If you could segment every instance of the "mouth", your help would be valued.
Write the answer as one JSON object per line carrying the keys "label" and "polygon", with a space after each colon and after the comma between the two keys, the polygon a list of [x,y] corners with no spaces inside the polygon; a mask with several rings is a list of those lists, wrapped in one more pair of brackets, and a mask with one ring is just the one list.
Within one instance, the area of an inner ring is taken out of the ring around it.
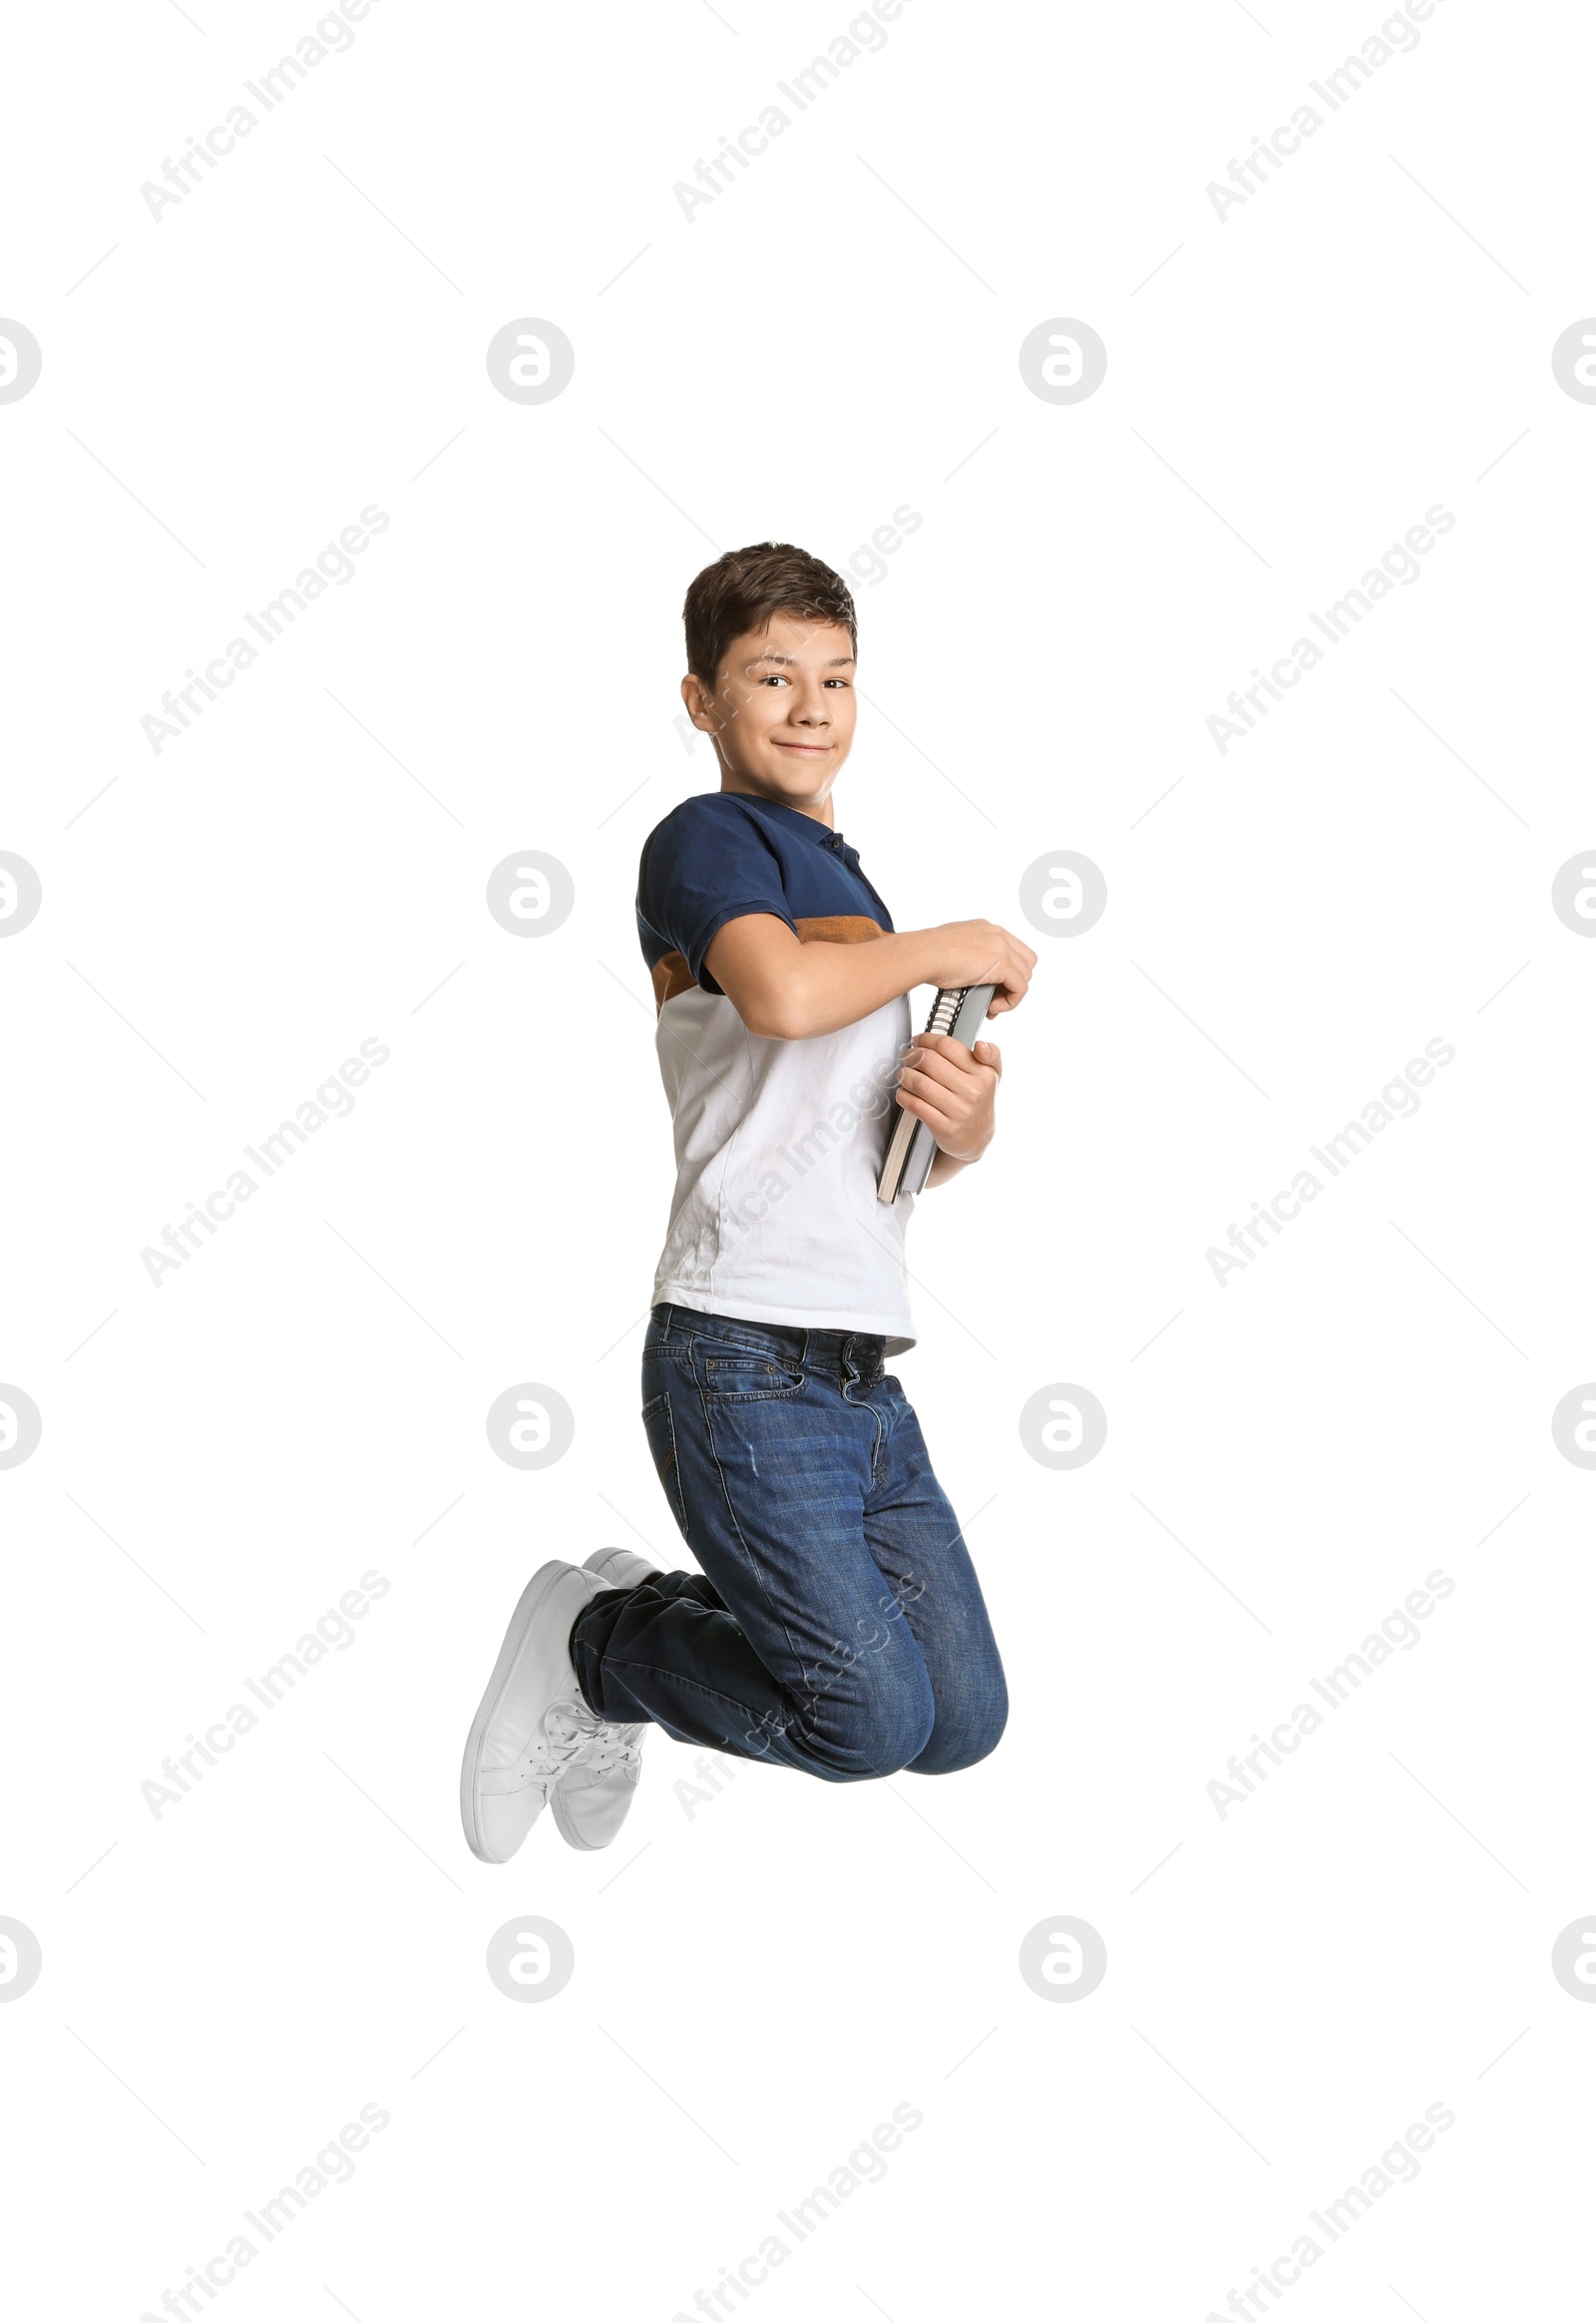
{"label": "mouth", "polygon": [[806,745],[775,741],[774,746],[797,755],[805,755],[813,757],[828,755],[833,745],[827,744]]}

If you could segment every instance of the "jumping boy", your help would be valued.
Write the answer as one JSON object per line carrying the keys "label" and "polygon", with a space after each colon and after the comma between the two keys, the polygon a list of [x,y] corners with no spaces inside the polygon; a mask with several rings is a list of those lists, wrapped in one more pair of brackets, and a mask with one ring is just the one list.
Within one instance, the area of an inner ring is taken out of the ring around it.
{"label": "jumping boy", "polygon": [[913,1195],[883,1206],[875,1190],[896,1098],[935,1133],[934,1188],[981,1158],[991,1140],[1001,1055],[994,1043],[912,1034],[908,995],[917,985],[995,984],[994,1016],[1024,997],[1036,954],[984,919],[902,934],[834,824],[831,793],[855,736],[856,607],[841,578],[801,550],[770,542],[727,554],[695,578],[685,598],[687,715],[714,741],[721,789],[683,801],[642,848],[636,922],[656,1000],[658,1059],[675,1126],[676,1188],[642,1353],[642,1421],[671,1514],[702,1570],[663,1572],[623,1548],[542,1566],[521,1596],[468,1739],[460,1786],[466,1838],[483,1861],[507,1862],[547,1803],[571,1845],[607,1846],[629,1807],[648,1722],[680,1741],[842,1781],[967,1767],[994,1749],[1007,1717],[1004,1678],[975,1572],[904,1391],[883,1360],[915,1345],[902,1251]]}

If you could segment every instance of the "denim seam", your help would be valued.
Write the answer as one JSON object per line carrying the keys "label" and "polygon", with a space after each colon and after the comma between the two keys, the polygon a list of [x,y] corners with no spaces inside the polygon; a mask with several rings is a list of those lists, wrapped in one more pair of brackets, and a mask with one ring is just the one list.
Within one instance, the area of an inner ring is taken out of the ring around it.
{"label": "denim seam", "polygon": [[771,1597],[763,1570],[750,1548],[732,1502],[727,1476],[715,1442],[711,1405],[701,1385],[695,1380],[704,1417],[706,1437],[719,1481],[724,1505],[747,1569],[764,1601],[773,1625],[779,1628],[786,1641],[789,1656],[794,1666],[805,1674],[808,1683],[807,1665],[794,1640],[788,1624]]}
{"label": "denim seam", "polygon": [[662,1475],[659,1479],[673,1517],[684,1540],[688,1537],[679,1451],[675,1434],[673,1416],[668,1389],[662,1389],[658,1396],[650,1398],[644,1406],[644,1415],[656,1403],[662,1404],[666,1432],[669,1440],[671,1485],[666,1485]]}
{"label": "denim seam", "polygon": [[[890,1427],[886,1414],[871,1400],[868,1393],[852,1407],[869,1410],[876,1425],[870,1465],[870,1492],[872,1496],[880,1489],[889,1452]],[[847,1392],[848,1385],[859,1385],[868,1389],[879,1385],[884,1373],[871,1378],[857,1378],[844,1383],[844,1400],[852,1401]]]}

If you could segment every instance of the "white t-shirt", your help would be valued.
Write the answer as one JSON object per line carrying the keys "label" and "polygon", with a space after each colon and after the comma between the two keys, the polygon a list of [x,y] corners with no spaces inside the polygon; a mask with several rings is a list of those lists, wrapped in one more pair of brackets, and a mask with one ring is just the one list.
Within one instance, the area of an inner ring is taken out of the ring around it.
{"label": "white t-shirt", "polygon": [[793,808],[724,791],[688,799],[654,829],[643,848],[637,907],[639,936],[659,1006],[655,1045],[673,1120],[676,1176],[670,1219],[653,1286],[654,1301],[765,1323],[883,1335],[893,1355],[916,1344],[902,1248],[915,1197],[879,1204],[875,1185],[898,1108],[892,1094],[912,1025],[907,995],[838,1031],[794,1041],[751,1035],[702,963],[718,928],[752,912],[779,916],[803,942],[863,942],[892,931],[890,914],[840,835]]}

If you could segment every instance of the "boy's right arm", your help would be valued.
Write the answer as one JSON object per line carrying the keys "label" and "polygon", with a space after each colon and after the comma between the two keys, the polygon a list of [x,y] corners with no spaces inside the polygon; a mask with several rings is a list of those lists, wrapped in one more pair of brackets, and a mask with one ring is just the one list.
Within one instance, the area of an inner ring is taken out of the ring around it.
{"label": "boy's right arm", "polygon": [[857,944],[802,943],[783,920],[755,912],[725,923],[704,953],[704,964],[753,1035],[794,1040],[833,1031],[859,1020],[922,983],[951,988],[992,982],[997,988],[990,1012],[993,1016],[1013,1009],[1024,996],[1037,958],[1033,951],[996,923],[980,920],[952,923],[933,929],[882,935]]}

